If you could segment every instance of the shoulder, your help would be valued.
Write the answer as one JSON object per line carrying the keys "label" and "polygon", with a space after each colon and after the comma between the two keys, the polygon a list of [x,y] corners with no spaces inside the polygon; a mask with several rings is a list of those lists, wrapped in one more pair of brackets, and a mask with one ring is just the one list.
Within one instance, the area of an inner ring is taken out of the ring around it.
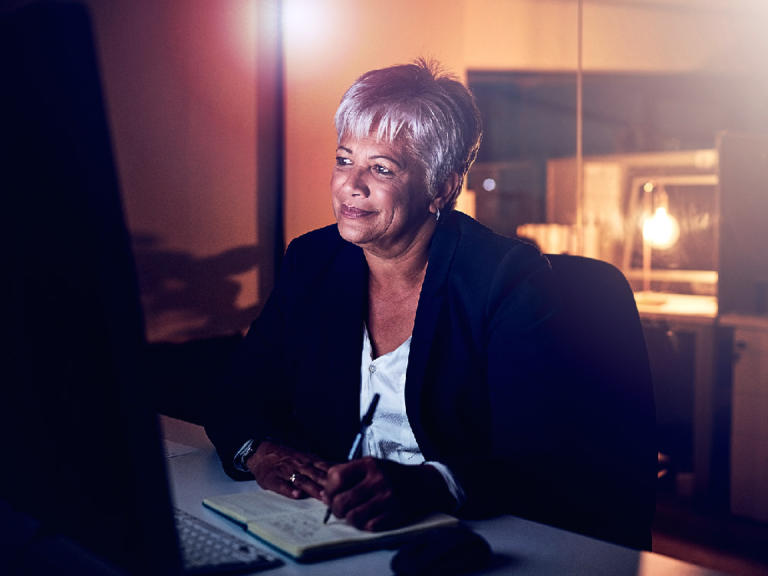
{"label": "shoulder", "polygon": [[311,254],[321,254],[327,252],[332,252],[344,243],[345,243],[339,234],[337,226],[334,224],[310,231],[295,238],[289,244],[286,253],[297,256]]}
{"label": "shoulder", "polygon": [[500,274],[514,278],[522,278],[539,271],[548,274],[550,269],[549,262],[535,245],[517,238],[501,236],[463,213],[455,212],[446,224],[446,232],[455,236],[455,249],[452,257],[454,272],[463,272],[478,275],[487,281],[491,278]]}
{"label": "shoulder", "polygon": [[292,240],[287,248],[281,267],[281,276],[288,274],[299,274],[304,277],[310,277],[320,274],[324,271],[335,266],[339,260],[359,260],[362,256],[362,251],[357,247],[344,240],[339,234],[337,226],[334,224],[311,231]]}
{"label": "shoulder", "polygon": [[437,256],[450,260],[447,282],[451,291],[461,295],[461,299],[470,308],[479,307],[483,316],[497,320],[501,318],[511,319],[522,328],[536,324],[550,315],[557,306],[557,294],[554,277],[548,260],[535,245],[519,239],[501,236],[469,217],[461,213],[454,213],[446,223],[443,233],[453,236],[453,242],[442,240],[444,246],[453,245],[453,250],[447,249]]}

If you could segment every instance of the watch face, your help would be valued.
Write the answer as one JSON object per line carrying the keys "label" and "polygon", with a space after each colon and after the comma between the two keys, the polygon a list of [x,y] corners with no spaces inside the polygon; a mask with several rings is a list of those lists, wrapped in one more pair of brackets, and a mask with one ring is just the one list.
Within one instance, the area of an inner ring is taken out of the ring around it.
{"label": "watch face", "polygon": [[235,456],[234,463],[234,467],[239,470],[243,472],[249,472],[249,471],[246,465],[247,460],[256,452],[256,446],[254,442],[251,442],[247,448],[242,448]]}

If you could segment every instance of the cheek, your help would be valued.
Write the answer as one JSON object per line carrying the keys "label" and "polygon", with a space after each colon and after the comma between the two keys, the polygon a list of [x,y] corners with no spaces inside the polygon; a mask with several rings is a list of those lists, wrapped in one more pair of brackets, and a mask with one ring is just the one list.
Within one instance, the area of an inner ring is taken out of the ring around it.
{"label": "cheek", "polygon": [[329,184],[331,192],[334,196],[339,187],[339,178],[338,173],[334,170],[331,175]]}
{"label": "cheek", "polygon": [[426,197],[420,189],[409,189],[408,191],[404,191],[400,199],[400,202],[405,210],[407,210],[410,214],[415,215],[421,214],[426,208],[428,204]]}
{"label": "cheek", "polygon": [[331,178],[329,189],[330,189],[330,195],[331,201],[334,207],[342,203],[344,198],[344,178],[334,174]]}

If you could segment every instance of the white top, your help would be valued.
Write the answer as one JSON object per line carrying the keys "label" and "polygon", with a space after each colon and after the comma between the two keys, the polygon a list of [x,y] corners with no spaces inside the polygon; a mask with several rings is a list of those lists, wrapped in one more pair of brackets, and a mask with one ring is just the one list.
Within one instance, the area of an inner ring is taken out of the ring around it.
{"label": "white top", "polygon": [[[395,461],[407,465],[424,464],[425,460],[418,445],[407,417],[405,401],[405,388],[407,367],[411,341],[411,336],[396,349],[375,359],[372,358],[372,350],[369,333],[365,325],[361,364],[360,419],[364,416],[374,395],[379,392],[380,398],[371,425],[367,428],[362,444],[362,455]],[[459,505],[464,501],[464,494],[450,470],[442,463],[430,461],[426,463],[437,469],[445,480],[449,490]]]}

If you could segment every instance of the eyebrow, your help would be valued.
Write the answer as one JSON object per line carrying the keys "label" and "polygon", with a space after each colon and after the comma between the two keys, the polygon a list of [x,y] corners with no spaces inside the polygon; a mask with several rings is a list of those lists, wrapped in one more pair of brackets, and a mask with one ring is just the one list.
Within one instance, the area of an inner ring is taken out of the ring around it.
{"label": "eyebrow", "polygon": [[[402,169],[403,167],[402,163],[394,158],[387,155],[380,154],[378,155],[370,156],[369,159],[385,159],[395,164],[398,168]],[[345,146],[338,146],[336,151],[342,150],[352,155],[353,151]]]}

